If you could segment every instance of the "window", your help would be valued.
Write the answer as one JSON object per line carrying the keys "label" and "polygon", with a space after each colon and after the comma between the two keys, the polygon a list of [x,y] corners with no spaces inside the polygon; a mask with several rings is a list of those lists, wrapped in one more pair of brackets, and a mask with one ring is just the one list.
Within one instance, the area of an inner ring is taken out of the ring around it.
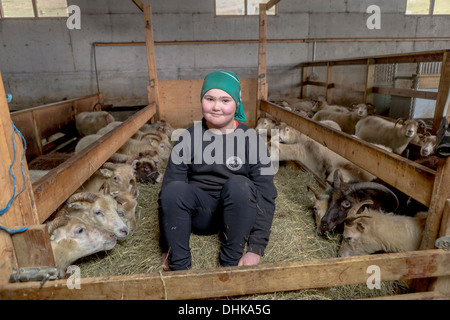
{"label": "window", "polygon": [[[215,0],[215,11],[216,15],[259,15],[259,3],[266,3],[270,0]],[[276,15],[276,5],[266,12],[269,15]]]}
{"label": "window", "polygon": [[67,0],[0,0],[0,18],[12,18],[55,17],[68,17]]}
{"label": "window", "polygon": [[433,15],[446,14],[450,14],[450,0],[407,0],[406,14],[411,15],[428,15],[435,14]]}

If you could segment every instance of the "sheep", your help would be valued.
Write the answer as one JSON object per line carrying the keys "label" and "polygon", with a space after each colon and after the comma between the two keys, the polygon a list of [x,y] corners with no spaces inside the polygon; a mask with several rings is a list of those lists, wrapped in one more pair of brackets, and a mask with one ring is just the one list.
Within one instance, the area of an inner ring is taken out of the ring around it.
{"label": "sheep", "polygon": [[160,120],[153,124],[145,124],[138,130],[145,132],[152,132],[156,130],[157,131],[163,133],[169,137],[171,137],[172,133],[173,133],[174,129],[167,121],[163,120]]}
{"label": "sheep", "polygon": [[278,128],[279,124],[280,123],[275,120],[270,118],[264,117],[259,118],[259,119],[255,128],[255,131],[259,134],[267,134],[267,138],[272,136],[272,130],[276,130]]}
{"label": "sheep", "polygon": [[427,216],[427,212],[420,212],[414,217],[396,215],[392,213],[385,213],[378,210],[370,209],[366,208],[361,214],[356,214],[360,208],[364,203],[355,205],[345,222],[343,237],[343,241],[339,253],[339,257],[346,257],[371,254],[380,251],[391,253],[413,251],[418,249],[421,241],[425,222]]}
{"label": "sheep", "polygon": [[135,167],[136,175],[136,181],[147,184],[155,184],[161,181],[163,176],[158,170],[160,166],[160,158],[155,150],[147,150],[149,151],[139,153],[138,155],[134,157],[129,159],[128,162],[133,162]]}
{"label": "sheep", "polygon": [[60,271],[60,277],[63,277],[68,266],[80,258],[105,250],[110,250],[115,246],[117,241],[114,234],[104,229],[89,224],[77,217],[69,216],[64,214],[59,216],[47,224],[51,242],[51,244],[56,266]]}
{"label": "sheep", "polygon": [[358,104],[353,111],[344,111],[338,112],[327,110],[322,110],[318,112],[311,118],[316,121],[325,120],[331,120],[335,122],[339,125],[343,132],[350,134],[355,134],[355,126],[358,121],[363,118],[368,116],[369,114],[373,114],[373,105],[365,104]]}
{"label": "sheep", "polygon": [[[395,123],[377,116],[368,116],[358,121],[355,127],[355,135],[360,138],[366,141],[390,147],[394,153],[401,155],[413,138],[417,135],[419,127],[425,128],[425,123],[421,120],[416,121],[414,120],[407,120],[403,118],[399,118]],[[400,127],[396,125],[400,123]]]}
{"label": "sheep", "polygon": [[137,160],[131,164],[118,164],[110,162],[104,163],[102,167],[93,174],[78,190],[80,192],[84,191],[87,192],[99,192],[106,181],[108,181],[111,191],[126,191],[130,192],[132,188],[132,181],[136,182],[136,169],[135,171]]}
{"label": "sheep", "polygon": [[98,130],[106,126],[111,122],[115,121],[114,117],[107,111],[100,111],[96,112],[82,112],[76,115],[75,120],[76,128],[80,135],[80,136],[84,136],[94,134],[96,134]]}
{"label": "sheep", "polygon": [[320,222],[322,218],[325,214],[328,209],[329,205],[330,193],[332,189],[333,188],[328,188],[322,192],[319,191],[313,187],[308,185],[307,188],[309,192],[310,190],[313,194],[314,199],[312,199],[314,202],[313,211],[314,209],[314,215],[316,227],[316,234],[320,236]]}
{"label": "sheep", "polygon": [[123,191],[114,193],[113,197],[114,197],[117,203],[117,211],[119,216],[122,220],[127,226],[130,233],[136,229],[136,217],[135,213],[136,209],[138,203],[137,200],[139,193],[138,189],[135,182],[132,183],[133,187],[131,192]]}
{"label": "sheep", "polygon": [[425,133],[427,134],[421,135],[421,144],[420,155],[423,157],[427,157],[434,154],[435,150],[436,142],[436,135],[432,135],[428,133]]}
{"label": "sheep", "polygon": [[316,113],[323,110],[324,111],[344,112],[351,111],[351,109],[343,106],[337,105],[330,105],[324,100],[319,100],[318,102],[314,104],[311,110],[312,112]]}
{"label": "sheep", "polygon": [[336,170],[333,174],[333,188],[330,193],[329,206],[325,214],[320,221],[319,232],[321,234],[332,231],[342,224],[347,216],[350,209],[357,203],[364,200],[370,199],[374,202],[373,206],[375,209],[384,208],[387,210],[395,211],[399,206],[399,201],[396,194],[392,190],[381,184],[373,182],[353,182],[345,181],[340,170]]}
{"label": "sheep", "polygon": [[[270,141],[271,145],[271,158],[272,162],[284,161],[285,160],[299,161],[321,179],[328,180],[336,169],[341,169],[345,177],[346,181],[357,179],[363,181],[370,181],[376,177],[360,168],[331,150],[310,138],[302,134],[298,135],[299,142],[290,144],[280,143],[280,138],[284,132],[282,128],[279,136],[273,136]],[[286,131],[287,126],[283,128]]]}
{"label": "sheep", "polygon": [[[123,239],[129,235],[129,229],[118,215],[117,210],[117,202],[110,194],[109,188],[105,188],[103,192],[96,193],[82,192],[73,194],[67,201],[64,209],[68,215],[78,217],[86,222],[95,226],[103,228],[111,232],[113,232],[118,239]],[[56,215],[60,215],[59,211]]]}

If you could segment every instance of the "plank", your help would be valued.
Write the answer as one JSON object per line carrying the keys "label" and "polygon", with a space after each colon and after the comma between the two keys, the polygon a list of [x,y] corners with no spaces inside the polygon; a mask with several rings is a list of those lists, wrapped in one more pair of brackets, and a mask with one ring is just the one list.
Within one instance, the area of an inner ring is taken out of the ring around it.
{"label": "plank", "polygon": [[364,96],[364,102],[367,103],[373,103],[373,90],[375,71],[375,63],[374,59],[367,59],[366,81],[365,85]]}
{"label": "plank", "polygon": [[[23,162],[23,167],[25,175],[24,179],[21,168],[21,158],[24,152],[24,148],[22,140],[18,134],[13,134],[13,128],[8,105],[1,75],[0,73],[0,179],[0,183],[2,190],[0,197],[0,208],[6,211],[0,216],[0,225],[9,229],[14,229],[19,226],[38,224],[38,216],[28,172],[26,158]],[[1,258],[0,267],[0,283],[7,281],[8,277],[12,270],[12,267],[17,266],[16,258],[13,251],[13,247],[10,235],[4,231],[0,229],[0,254]],[[16,178],[15,187],[13,179],[10,173],[10,166],[14,158],[14,143],[16,151],[15,162],[11,169]],[[6,210],[7,206],[14,193],[16,196],[23,187],[23,191],[12,201],[10,207]]]}
{"label": "plank", "polygon": [[[267,15],[265,9],[265,4],[260,3],[259,24],[259,37],[258,60],[258,82],[257,93],[258,101],[263,100],[267,100],[268,98],[267,68],[266,54],[267,46]],[[255,116],[257,120],[259,117],[259,107],[257,107]]]}
{"label": "plank", "polygon": [[418,98],[432,100],[436,100],[438,96],[437,92],[424,91],[414,90],[416,89],[399,88],[377,87],[373,87],[373,92],[375,93],[391,95],[397,96],[408,97]]}
{"label": "plank", "polygon": [[450,99],[450,50],[445,51],[442,63],[440,79],[438,91],[438,95],[436,100],[436,104],[433,122],[433,127],[432,132],[436,132],[438,129],[441,123],[442,116],[450,117],[450,106],[448,106],[445,113],[445,108],[450,102],[448,99]]}
{"label": "plank", "polygon": [[20,267],[32,267],[55,266],[54,258],[47,227],[47,225],[33,225],[31,226],[27,226],[27,230],[25,232],[14,234],[12,238],[19,268]]}
{"label": "plank", "polygon": [[42,223],[80,186],[115,152],[144,124],[155,114],[156,108],[154,104],[146,107],[129,118],[121,125],[98,140],[51,171],[33,185],[34,196],[37,209],[39,213],[39,223]]}
{"label": "plank", "polygon": [[424,277],[450,275],[450,251],[436,250],[431,250],[341,258],[337,258],[242,267],[231,267],[158,273],[92,278],[81,278],[81,290],[67,290],[66,280],[49,281],[40,289],[38,283],[28,283],[6,284],[0,287],[0,298],[5,299],[65,299],[69,300],[82,299],[86,300],[99,299],[158,299],[198,299],[262,293],[298,290],[312,288],[320,288],[361,283],[366,283],[371,273],[367,273],[367,267],[375,265],[380,267],[380,280],[384,281],[414,279]]}
{"label": "plank", "polygon": [[149,85],[147,86],[148,100],[148,104],[156,103],[156,113],[153,120],[158,121],[160,118],[160,113],[159,106],[160,102],[159,93],[157,71],[155,59],[154,37],[153,33],[152,16],[151,4],[142,4],[143,8],[143,16],[145,31],[145,40],[147,52],[147,57],[149,77]]}
{"label": "plank", "polygon": [[364,141],[322,125],[311,119],[297,115],[265,100],[261,102],[261,110],[269,113],[278,120],[284,122],[337,153],[362,168],[373,174],[392,186],[412,197],[423,204],[429,206],[431,199],[434,181],[435,171],[413,162],[398,155],[386,151],[376,147]]}

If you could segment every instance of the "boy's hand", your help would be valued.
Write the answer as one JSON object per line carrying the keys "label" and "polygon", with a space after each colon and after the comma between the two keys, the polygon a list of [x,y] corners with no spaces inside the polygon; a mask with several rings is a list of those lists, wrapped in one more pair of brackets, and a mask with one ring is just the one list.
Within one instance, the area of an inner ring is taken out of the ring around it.
{"label": "boy's hand", "polygon": [[257,265],[260,261],[260,255],[252,252],[247,252],[247,253],[243,255],[241,259],[239,261],[238,266],[246,266]]}

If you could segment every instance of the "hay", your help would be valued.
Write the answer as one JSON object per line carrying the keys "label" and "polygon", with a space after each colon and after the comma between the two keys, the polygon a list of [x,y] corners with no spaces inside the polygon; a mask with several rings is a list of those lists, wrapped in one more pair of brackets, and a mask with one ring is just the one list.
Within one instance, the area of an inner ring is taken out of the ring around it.
{"label": "hay", "polygon": [[[275,177],[275,183],[279,194],[276,200],[276,207],[270,240],[265,252],[265,256],[261,258],[261,264],[333,258],[337,256],[341,235],[337,234],[330,235],[326,238],[315,235],[315,224],[312,212],[313,203],[307,191],[306,185],[318,186],[311,174],[286,166],[280,166],[279,170]],[[136,211],[137,221],[137,229],[110,251],[84,258],[78,262],[82,277],[88,277],[137,274],[162,271],[161,254],[158,243],[159,234],[157,208],[157,201],[160,185],[149,185],[139,184],[140,195],[138,207]],[[335,299],[353,299],[394,294],[395,286],[390,282],[382,283],[382,289],[369,290],[365,284],[343,286],[321,289],[312,289],[296,291],[246,296],[238,299],[263,299],[267,300],[290,299],[324,300]],[[192,235],[190,243],[192,258],[192,269],[214,268],[219,266],[218,257],[220,243],[218,235],[203,236]]]}

